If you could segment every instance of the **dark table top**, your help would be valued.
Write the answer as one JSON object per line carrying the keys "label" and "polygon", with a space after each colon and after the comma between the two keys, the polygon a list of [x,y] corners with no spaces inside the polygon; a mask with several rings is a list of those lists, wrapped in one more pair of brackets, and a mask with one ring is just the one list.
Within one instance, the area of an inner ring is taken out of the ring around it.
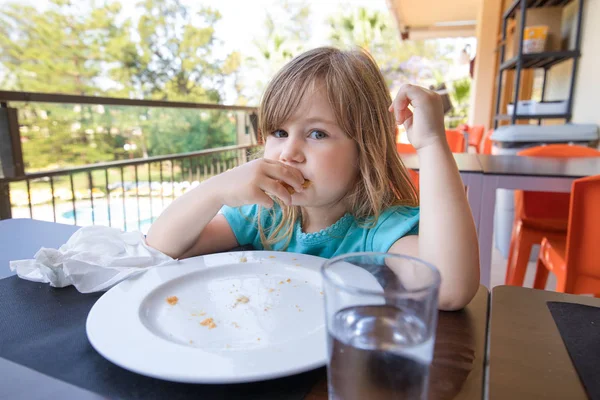
{"label": "dark table top", "polygon": [[[481,399],[483,394],[485,349],[487,330],[489,293],[485,287],[481,286],[476,296],[465,309],[457,312],[440,312],[439,315],[434,356],[430,374],[430,399]],[[41,246],[59,248],[79,227],[24,219],[0,220],[0,278],[12,275],[8,268],[8,261],[20,258],[31,258]],[[1,397],[17,390],[21,396],[32,398],[41,398],[54,397],[53,394],[59,394],[61,398],[96,398],[95,394],[0,358],[0,376],[9,377],[15,385],[4,385],[0,390]],[[313,389],[307,399],[327,399],[327,383],[324,371],[321,380]]]}
{"label": "dark table top", "polygon": [[547,306],[548,301],[568,302],[596,306],[600,306],[600,299],[518,287],[502,286],[493,288],[490,325],[489,380],[489,400],[520,399],[588,399],[585,390],[575,369],[552,316]]}
{"label": "dark table top", "polygon": [[484,174],[532,176],[557,177],[578,178],[600,174],[600,157],[576,158],[564,158],[531,157],[512,155],[477,155],[478,159],[482,167]]}
{"label": "dark table top", "polygon": [[[483,172],[482,167],[478,159],[478,155],[474,154],[464,153],[453,153],[453,156],[460,172]],[[419,162],[417,154],[399,154],[405,166],[410,169],[417,170],[419,169]]]}
{"label": "dark table top", "polygon": [[[481,285],[475,297],[462,311],[452,312],[439,312],[438,322],[434,352],[434,358],[431,366],[429,395],[429,399],[482,399],[484,385],[486,341],[487,331],[489,291]],[[324,400],[328,398],[326,377],[324,373],[321,381],[316,385],[306,398],[308,400]]]}

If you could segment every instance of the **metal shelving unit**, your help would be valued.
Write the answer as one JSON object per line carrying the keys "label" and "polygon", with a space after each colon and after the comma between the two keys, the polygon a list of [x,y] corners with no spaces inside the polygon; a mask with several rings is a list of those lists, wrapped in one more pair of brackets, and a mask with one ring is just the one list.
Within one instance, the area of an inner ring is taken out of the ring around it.
{"label": "metal shelving unit", "polygon": [[[525,27],[527,9],[547,7],[564,6],[574,0],[516,0],[503,15],[502,30],[502,43],[500,47],[500,64],[498,75],[495,112],[494,129],[498,127],[499,121],[510,120],[513,125],[517,120],[536,119],[540,125],[542,119],[564,119],[569,122],[572,116],[572,101],[578,61],[580,57],[581,27],[584,0],[578,0],[577,25],[575,43],[575,49],[563,51],[553,51],[523,54],[523,39]],[[562,114],[553,114],[521,115],[517,114],[517,108],[519,92],[521,81],[521,72],[525,69],[540,68],[544,70],[541,98],[543,102],[546,89],[547,73],[552,66],[568,60],[573,60],[573,67],[571,73],[569,93],[567,100],[567,112]],[[515,70],[516,78],[514,90],[513,111],[511,115],[505,115],[499,114],[504,72],[510,70]],[[505,61],[506,40],[508,20],[515,17],[518,8],[522,16],[520,20],[518,51],[517,56]]]}

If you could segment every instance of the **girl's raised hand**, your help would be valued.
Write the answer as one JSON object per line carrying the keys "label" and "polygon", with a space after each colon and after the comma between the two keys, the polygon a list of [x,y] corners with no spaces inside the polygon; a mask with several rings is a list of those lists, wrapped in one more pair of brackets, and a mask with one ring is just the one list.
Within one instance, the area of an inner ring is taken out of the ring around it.
{"label": "girl's raised hand", "polygon": [[[413,147],[418,150],[441,139],[446,144],[444,121],[443,106],[441,98],[437,93],[419,86],[408,84],[404,84],[399,90],[395,98],[389,108],[389,111],[394,113],[397,125],[403,124],[407,132],[408,138]],[[410,104],[414,110],[408,109]]]}
{"label": "girl's raised hand", "polygon": [[247,163],[211,178],[217,189],[219,200],[222,204],[234,207],[250,204],[259,204],[269,208],[273,206],[273,200],[267,193],[276,196],[286,204],[290,205],[292,200],[291,195],[282,183],[286,183],[297,192],[303,191],[304,177],[298,169],[277,161],[261,158]]}

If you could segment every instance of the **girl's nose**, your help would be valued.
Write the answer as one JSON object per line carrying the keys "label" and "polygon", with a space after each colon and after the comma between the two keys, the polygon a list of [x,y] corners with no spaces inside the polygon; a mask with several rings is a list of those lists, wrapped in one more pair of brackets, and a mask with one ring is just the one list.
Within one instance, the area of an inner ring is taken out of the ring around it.
{"label": "girl's nose", "polygon": [[302,145],[301,140],[289,138],[283,146],[280,156],[280,161],[285,162],[289,162],[300,163],[305,160],[304,153]]}

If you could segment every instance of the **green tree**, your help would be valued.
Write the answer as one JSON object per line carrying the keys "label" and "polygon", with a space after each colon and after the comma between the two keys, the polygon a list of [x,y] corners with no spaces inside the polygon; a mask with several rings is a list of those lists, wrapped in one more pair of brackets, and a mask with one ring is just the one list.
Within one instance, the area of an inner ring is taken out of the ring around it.
{"label": "green tree", "polygon": [[[45,12],[16,2],[7,4],[0,12],[0,84],[3,89],[25,91],[114,96],[181,101],[219,103],[224,77],[237,73],[241,57],[235,53],[218,60],[213,51],[216,45],[213,26],[221,16],[215,10],[201,8],[192,20],[191,12],[178,1],[144,0],[138,4],[139,19],[123,18],[120,3],[116,1],[98,5],[94,0],[76,4],[67,0],[52,0]],[[227,133],[232,127],[227,118],[210,113],[210,121],[200,123],[200,118],[191,118],[188,131],[157,130],[154,115],[160,114],[159,110],[140,107],[110,107],[67,105],[46,105],[36,103],[19,105],[25,162],[28,169],[51,168],[123,158],[129,156],[122,147],[126,143],[137,144],[138,149],[132,156],[169,153],[168,140],[156,140],[147,135],[206,135],[223,136],[223,140],[209,138],[190,142],[200,144],[231,143],[230,134],[218,132],[220,127]],[[175,127],[180,111],[170,110],[161,125]],[[179,150],[188,151],[200,149],[196,147]]]}
{"label": "green tree", "polygon": [[283,1],[279,6],[269,11],[265,15],[263,35],[253,41],[254,45],[254,54],[246,57],[246,62],[252,85],[248,85],[246,97],[250,103],[257,104],[264,89],[268,82],[281,67],[295,56],[306,50],[306,44],[310,40],[311,24],[311,15],[310,6],[304,1],[297,2]]}
{"label": "green tree", "polygon": [[358,46],[369,51],[377,62],[384,75],[389,86],[393,87],[405,82],[410,81],[428,85],[436,81],[436,75],[439,76],[443,72],[444,66],[449,60],[448,54],[450,49],[445,48],[436,41],[400,41],[398,33],[389,14],[376,11],[370,11],[362,7],[351,9],[329,18],[330,32],[330,41],[335,47],[346,48]]}

